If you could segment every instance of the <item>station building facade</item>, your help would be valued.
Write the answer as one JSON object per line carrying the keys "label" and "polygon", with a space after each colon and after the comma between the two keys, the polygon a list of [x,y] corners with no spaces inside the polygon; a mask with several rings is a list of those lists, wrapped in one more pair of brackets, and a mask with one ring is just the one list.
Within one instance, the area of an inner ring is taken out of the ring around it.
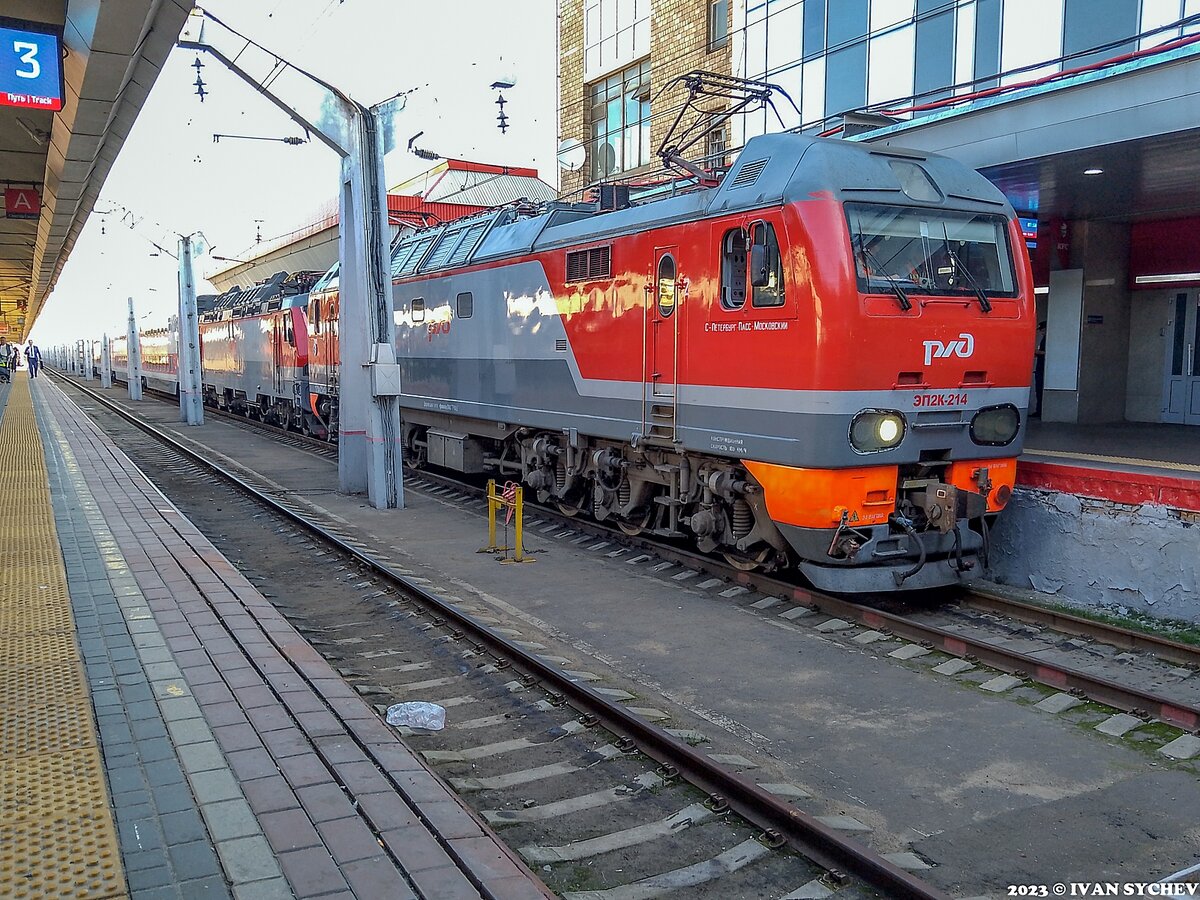
{"label": "station building facade", "polygon": [[[651,97],[669,74],[702,67],[722,71],[712,50],[714,16],[728,15],[728,73],[780,86],[773,108],[733,120],[727,139],[730,155],[756,134],[789,129],[953,155],[982,172],[1004,191],[1023,220],[1038,288],[1038,315],[1047,325],[1042,417],[1048,421],[1088,424],[1129,422],[1200,423],[1200,0],[727,0],[610,0],[564,0],[561,7],[563,63],[560,119],[564,137],[581,135],[589,156],[573,187],[623,175],[621,165],[612,166],[610,107],[586,106],[613,72],[649,66]],[[632,14],[646,21],[648,40],[612,44],[615,55],[605,56],[606,23],[619,24]],[[652,143],[657,123],[671,111],[666,102],[647,111]],[[638,156],[646,171],[658,167]]]}
{"label": "station building facade", "polygon": [[[556,197],[555,189],[539,177],[536,169],[445,158],[421,174],[389,188],[386,197],[391,241],[401,233],[471,215],[518,200],[545,201]],[[323,203],[308,220],[291,231],[255,245],[230,259],[216,258],[218,265],[206,274],[207,280],[220,292],[261,282],[281,271],[326,271],[338,259],[340,232],[339,208],[336,198]]]}
{"label": "station building facade", "polygon": [[[661,174],[661,166],[655,154],[687,94],[683,89],[662,89],[676,77],[697,69],[731,75],[732,38],[730,28],[735,0],[559,0],[559,48],[560,70],[559,118],[561,139],[580,143],[586,150],[582,169],[561,172],[560,189],[565,198],[577,197],[581,189],[598,181]],[[706,135],[701,156],[718,165],[724,160],[730,137],[728,126]]]}

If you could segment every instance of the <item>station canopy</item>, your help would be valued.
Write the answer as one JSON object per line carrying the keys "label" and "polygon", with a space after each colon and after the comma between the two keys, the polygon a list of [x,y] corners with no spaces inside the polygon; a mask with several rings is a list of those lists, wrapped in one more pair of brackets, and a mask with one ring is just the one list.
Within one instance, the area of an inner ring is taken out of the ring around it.
{"label": "station canopy", "polygon": [[854,136],[853,140],[946,153],[980,170],[1003,190],[1018,212],[1048,219],[1105,220],[1119,222],[1182,218],[1200,213],[1200,34],[1058,76],[946,101],[939,109]]}
{"label": "station canopy", "polygon": [[0,31],[6,44],[18,46],[17,52],[0,55],[0,176],[5,211],[0,219],[0,336],[24,342],[63,268],[110,171],[193,5],[189,0],[5,0],[0,7]]}

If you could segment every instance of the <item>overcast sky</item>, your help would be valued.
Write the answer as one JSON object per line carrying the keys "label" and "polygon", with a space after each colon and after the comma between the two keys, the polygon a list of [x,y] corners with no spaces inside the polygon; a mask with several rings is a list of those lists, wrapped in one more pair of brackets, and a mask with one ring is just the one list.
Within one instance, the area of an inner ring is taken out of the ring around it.
{"label": "overcast sky", "polygon": [[[213,58],[201,56],[207,97],[202,104],[194,93],[196,52],[174,49],[109,176],[100,199],[33,331],[34,340],[44,347],[124,332],[128,297],[132,295],[144,328],[162,325],[177,306],[175,259],[155,253],[147,237],[164,236],[175,253],[175,234],[202,231],[219,255],[237,258],[254,243],[257,226],[266,240],[308,223],[314,210],[337,193],[339,158],[317,140],[301,146],[226,138],[214,144],[213,133],[280,137],[303,134],[302,129]],[[210,0],[203,5],[227,24],[368,105],[415,87],[397,124],[398,149],[386,159],[387,181],[393,185],[434,165],[406,152],[407,138],[423,130],[419,145],[445,156],[499,164],[533,165],[550,184],[556,184],[557,105],[556,4],[554,0],[450,0],[440,3],[375,0]],[[503,136],[496,127],[496,93],[489,85],[506,75],[516,77],[517,85],[504,93],[511,128]],[[120,205],[140,220],[136,232],[121,222],[122,212],[100,214]]]}

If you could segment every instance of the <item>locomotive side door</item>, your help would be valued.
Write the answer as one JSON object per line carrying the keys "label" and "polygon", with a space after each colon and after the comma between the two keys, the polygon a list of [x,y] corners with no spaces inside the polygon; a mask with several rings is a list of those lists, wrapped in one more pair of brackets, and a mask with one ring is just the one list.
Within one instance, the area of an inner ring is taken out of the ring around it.
{"label": "locomotive side door", "polygon": [[285,358],[284,346],[285,336],[285,316],[272,316],[272,362],[273,384],[273,397],[277,398],[282,395],[283,381],[283,366]]}
{"label": "locomotive side door", "polygon": [[679,273],[677,247],[659,247],[655,251],[654,276],[647,299],[646,311],[648,336],[647,343],[646,378],[650,385],[651,398],[668,398],[673,402],[676,393],[678,369],[679,307],[682,297],[679,288]]}

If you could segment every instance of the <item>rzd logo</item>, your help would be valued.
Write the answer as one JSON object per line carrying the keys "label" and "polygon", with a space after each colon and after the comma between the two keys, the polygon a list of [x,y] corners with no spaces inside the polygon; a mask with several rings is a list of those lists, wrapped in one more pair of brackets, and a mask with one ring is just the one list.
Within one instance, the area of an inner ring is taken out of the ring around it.
{"label": "rzd logo", "polygon": [[441,334],[449,334],[451,330],[451,323],[449,320],[429,323],[427,327],[427,341],[432,342],[435,336]]}
{"label": "rzd logo", "polygon": [[930,365],[934,358],[945,358],[956,355],[962,358],[968,358],[973,355],[974,347],[974,338],[972,334],[960,333],[957,340],[953,340],[946,344],[936,340],[927,340],[923,342],[924,352],[924,362],[926,366]]}

